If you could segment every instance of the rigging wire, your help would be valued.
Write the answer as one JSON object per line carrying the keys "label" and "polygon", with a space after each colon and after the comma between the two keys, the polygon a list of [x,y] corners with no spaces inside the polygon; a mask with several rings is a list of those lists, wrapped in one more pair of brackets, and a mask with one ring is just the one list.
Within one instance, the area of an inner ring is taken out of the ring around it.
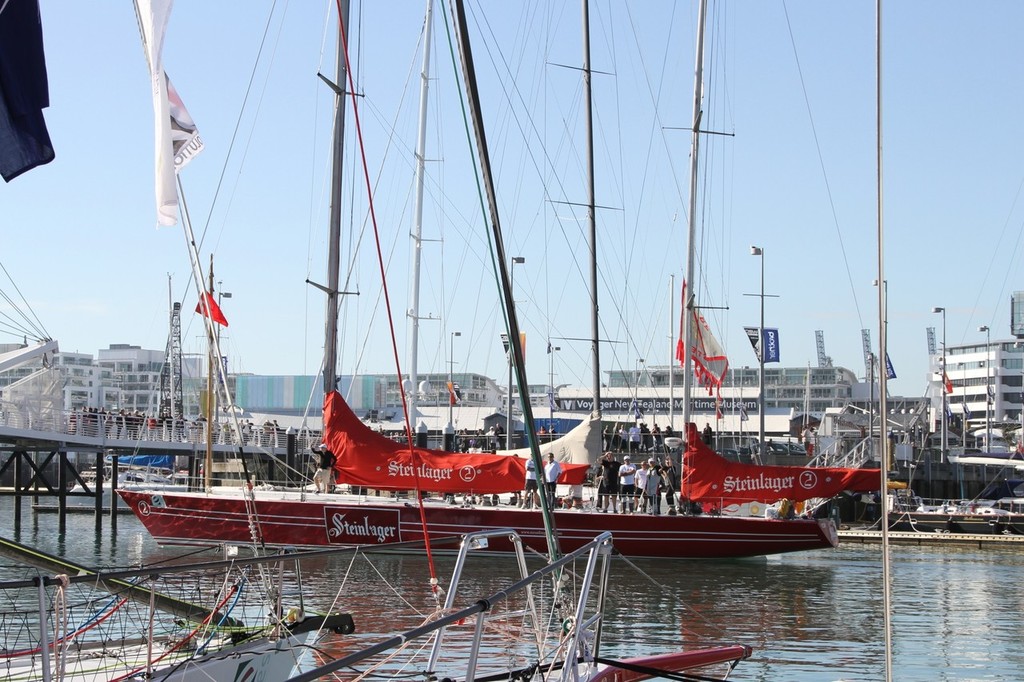
{"label": "rigging wire", "polygon": [[[24,310],[4,291],[0,288],[0,298],[7,302],[22,320],[21,324],[5,312],[0,312],[0,331],[7,326],[12,334],[17,334],[41,340],[51,339],[43,324],[1,261],[0,269],[10,282],[24,306]],[[3,322],[3,318],[8,320],[8,323]]]}
{"label": "rigging wire", "polygon": [[782,5],[793,54],[811,130],[833,221],[833,225],[839,245],[851,292],[860,328],[865,327],[857,296],[857,289],[854,283],[847,253],[841,230],[827,170],[825,164],[803,73],[789,15],[787,3],[783,0]]}
{"label": "rigging wire", "polygon": [[[338,35],[346,65],[348,81],[348,93],[351,98],[356,137],[361,159],[362,172],[368,197],[368,206],[376,247],[388,324],[391,332],[391,340],[392,352],[399,381],[399,389],[405,420],[405,430],[411,458],[415,462],[417,458],[411,425],[407,398],[401,381],[402,373],[391,305],[381,244],[380,234],[376,218],[373,188],[370,178],[362,132],[360,115],[354,80],[349,57],[347,29],[342,20],[341,0],[337,0],[338,20]],[[413,466],[416,483],[417,498],[423,531],[431,583],[436,593],[437,575],[423,505],[423,499],[419,492],[419,467]]]}

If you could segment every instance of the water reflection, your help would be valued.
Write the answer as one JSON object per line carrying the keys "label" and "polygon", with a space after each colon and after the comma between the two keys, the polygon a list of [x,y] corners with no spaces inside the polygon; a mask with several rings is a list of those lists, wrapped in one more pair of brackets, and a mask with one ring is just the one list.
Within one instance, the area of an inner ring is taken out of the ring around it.
{"label": "water reflection", "polygon": [[[797,680],[882,679],[883,673],[880,547],[851,545],[832,550],[739,561],[614,561],[602,654],[614,658],[648,652],[736,643],[752,646],[755,655],[736,669],[732,680]],[[1019,679],[1024,666],[1024,646],[1019,635],[1019,617],[1024,605],[1024,557],[1018,548],[896,547],[892,548],[893,637],[895,667],[898,679],[959,680]],[[350,611],[356,619],[357,634],[324,643],[331,655],[382,639],[398,630],[418,626],[435,605],[424,556],[358,556],[316,560],[304,566],[303,589],[308,606]],[[121,516],[116,537],[107,526],[97,535],[91,515],[69,518],[67,536],[56,537],[56,519],[29,514],[19,541],[88,564],[111,567],[156,562],[187,553],[183,548],[159,548],[132,517]],[[465,577],[464,590],[488,595],[516,574],[508,558],[479,557]],[[10,500],[0,501],[0,534],[11,538]],[[447,585],[452,567],[451,557],[436,559],[440,582]],[[292,584],[288,592],[297,595],[299,586]]]}

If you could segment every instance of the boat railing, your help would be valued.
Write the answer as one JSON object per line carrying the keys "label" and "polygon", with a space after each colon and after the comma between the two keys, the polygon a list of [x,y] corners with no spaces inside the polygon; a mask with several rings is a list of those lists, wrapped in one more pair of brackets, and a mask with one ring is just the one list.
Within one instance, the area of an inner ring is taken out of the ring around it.
{"label": "boat railing", "polygon": [[[582,678],[580,667],[593,663],[598,656],[597,645],[600,638],[612,550],[612,533],[604,532],[578,549],[532,572],[528,572],[521,539],[514,529],[495,529],[466,534],[461,545],[442,614],[431,622],[395,635],[359,651],[293,677],[293,682],[313,681],[429,636],[434,636],[427,672],[433,678],[437,672],[436,666],[444,664],[443,655],[444,640],[452,628],[471,623],[471,628],[468,656],[462,651],[460,658],[464,679],[475,679],[489,619],[507,616],[500,607],[525,597],[526,609],[515,612],[529,614],[526,619],[535,631],[535,662],[549,673],[544,679],[574,680]],[[486,549],[491,539],[509,540],[513,543],[520,579],[508,587],[482,599],[474,596],[471,605],[456,609],[459,582],[470,553]],[[544,622],[537,617],[534,591],[541,580],[551,578],[555,589],[562,589],[564,573],[573,569],[573,565],[581,560],[586,562],[578,587],[578,596],[573,609],[555,624],[561,631],[557,647],[546,648],[547,639],[540,630]],[[559,677],[552,675],[560,667]]]}

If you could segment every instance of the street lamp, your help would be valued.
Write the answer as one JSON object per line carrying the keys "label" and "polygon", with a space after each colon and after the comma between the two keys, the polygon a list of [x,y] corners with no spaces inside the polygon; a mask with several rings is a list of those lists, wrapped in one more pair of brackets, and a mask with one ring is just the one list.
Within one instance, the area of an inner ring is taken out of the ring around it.
{"label": "street lamp", "polygon": [[947,395],[946,388],[947,384],[946,359],[947,348],[946,347],[946,309],[943,307],[932,307],[932,313],[942,313],[942,341],[941,374],[942,411],[941,418],[940,464],[946,462],[948,440],[947,429]]}
{"label": "street lamp", "polygon": [[[449,391],[454,392],[453,374],[454,372],[454,338],[462,336],[460,331],[452,331],[450,337],[450,348],[449,365],[450,365],[448,381],[449,385]],[[449,395],[449,426],[453,428],[453,409],[454,397],[453,395]]]}
{"label": "street lamp", "polygon": [[555,409],[555,388],[553,378],[553,366],[554,352],[560,351],[560,347],[552,345],[549,339],[547,348],[549,359],[549,418],[548,431],[550,435],[553,431],[553,416]]}
{"label": "street lamp", "polygon": [[986,377],[986,387],[985,391],[986,411],[985,429],[986,445],[986,456],[991,456],[991,439],[990,410],[992,405],[992,401],[990,392],[991,388],[991,377],[990,366],[991,362],[990,355],[991,351],[990,344],[990,327],[986,325],[981,325],[977,331],[986,333],[986,353],[985,357]]}
{"label": "street lamp", "polygon": [[[508,340],[509,346],[507,350],[509,370],[508,385],[508,407],[506,441],[506,449],[512,450],[512,432],[513,428],[512,405],[513,369],[513,356],[511,344],[519,341],[510,337]],[[512,315],[515,310],[514,273],[516,264],[525,264],[525,257],[517,256],[513,256],[511,262],[509,280],[511,297]]]}
{"label": "street lamp", "polygon": [[764,248],[751,245],[750,250],[750,255],[760,257],[760,315],[758,337],[759,383],[759,431],[758,460],[762,461],[765,454],[765,393],[764,314],[765,283],[764,270]]}

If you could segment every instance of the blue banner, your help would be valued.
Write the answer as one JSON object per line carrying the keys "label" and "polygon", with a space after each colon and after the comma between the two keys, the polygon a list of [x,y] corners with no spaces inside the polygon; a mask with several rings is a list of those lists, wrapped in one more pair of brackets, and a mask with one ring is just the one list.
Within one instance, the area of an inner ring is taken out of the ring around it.
{"label": "blue banner", "polygon": [[886,375],[887,379],[896,379],[897,377],[893,366],[887,352],[885,357],[886,361]]}
{"label": "blue banner", "polygon": [[763,335],[764,363],[774,362],[780,362],[779,335],[777,328],[763,328]]}

